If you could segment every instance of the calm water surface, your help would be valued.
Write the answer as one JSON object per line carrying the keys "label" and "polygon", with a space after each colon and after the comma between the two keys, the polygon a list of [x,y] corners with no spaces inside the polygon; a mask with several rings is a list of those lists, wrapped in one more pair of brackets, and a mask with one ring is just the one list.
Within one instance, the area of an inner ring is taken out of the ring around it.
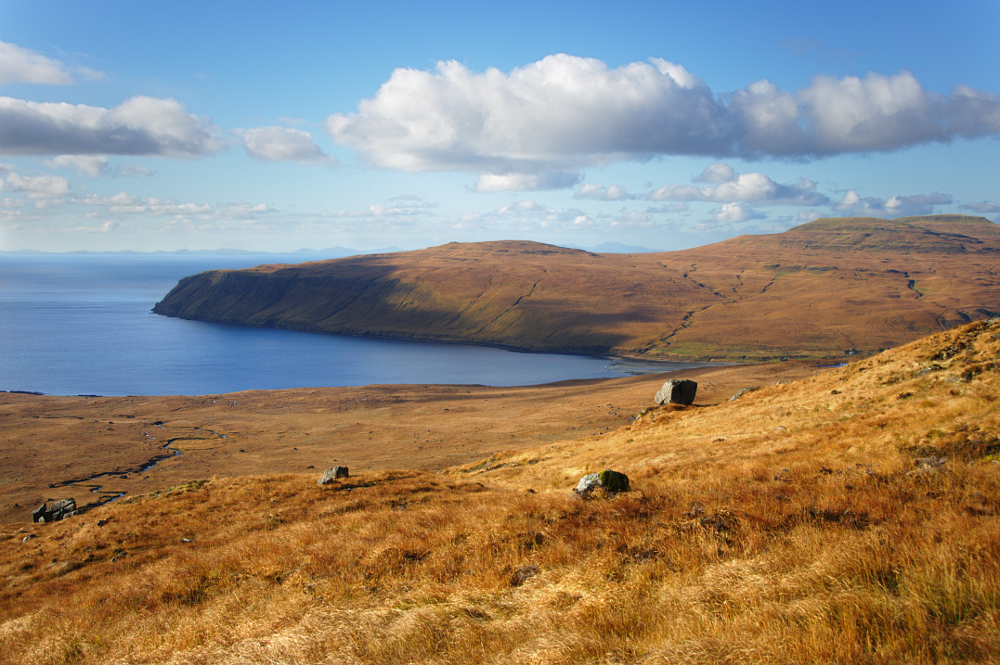
{"label": "calm water surface", "polygon": [[[20,255],[0,255],[0,390],[24,390],[60,395],[94,394],[109,395],[212,394],[244,390],[382,384],[480,384],[498,386],[527,385],[572,379],[625,376],[607,360],[577,356],[519,353],[469,345],[374,340],[188,321],[151,314],[150,308],[185,276],[214,268],[242,268],[264,263],[303,262],[303,256],[220,255],[216,256]],[[650,369],[628,366],[629,374]]]}

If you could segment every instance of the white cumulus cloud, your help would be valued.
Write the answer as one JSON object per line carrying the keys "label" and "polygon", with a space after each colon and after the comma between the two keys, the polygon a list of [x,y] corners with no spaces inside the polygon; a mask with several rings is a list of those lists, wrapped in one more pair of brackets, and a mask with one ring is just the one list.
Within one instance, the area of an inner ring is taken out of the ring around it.
{"label": "white cumulus cloud", "polygon": [[695,179],[696,182],[719,183],[712,186],[684,185],[673,184],[662,187],[650,193],[647,198],[656,201],[750,202],[773,205],[798,205],[813,206],[829,203],[828,197],[816,191],[817,183],[807,178],[798,178],[794,184],[780,184],[761,173],[738,174],[726,164],[712,164]]}
{"label": "white cumulus cloud", "polygon": [[[680,65],[656,58],[611,69],[601,60],[557,54],[505,73],[493,68],[477,74],[456,61],[439,62],[434,70],[397,69],[372,98],[361,100],[355,113],[329,115],[325,128],[334,141],[351,147],[373,165],[407,171],[453,170],[485,174],[476,190],[537,189],[563,182],[563,188],[577,183],[565,175],[592,165],[670,155],[754,158],[768,156],[808,159],[837,154],[895,150],[919,144],[1000,134],[1000,96],[957,85],[949,96],[926,91],[910,72],[888,75],[870,73],[864,77],[817,77],[808,88],[787,92],[762,79],[732,93],[717,93]],[[705,179],[726,177],[722,168],[704,173]],[[550,173],[564,174],[556,182],[546,180]]]}
{"label": "white cumulus cloud", "polygon": [[190,114],[176,100],[137,96],[129,99],[113,109],[63,103],[41,103],[0,96],[0,155],[144,155],[189,158],[213,153],[225,148],[225,143],[217,138],[218,130],[209,120]]}
{"label": "white cumulus cloud", "polygon": [[238,129],[233,131],[242,141],[248,155],[255,158],[270,161],[295,161],[301,163],[317,163],[331,160],[315,142],[310,133],[303,130],[276,126],[267,126],[249,129]]}
{"label": "white cumulus cloud", "polygon": [[927,195],[893,196],[887,199],[880,199],[872,197],[863,197],[853,190],[849,190],[839,202],[832,206],[834,210],[845,213],[849,216],[865,216],[885,218],[890,218],[933,214],[935,205],[946,205],[952,203],[952,197],[946,194],[938,193]]}
{"label": "white cumulus cloud", "polygon": [[728,223],[736,223],[754,219],[761,219],[765,217],[757,213],[747,204],[740,202],[734,202],[730,203],[726,203],[719,208],[712,211],[712,218],[714,221]]}

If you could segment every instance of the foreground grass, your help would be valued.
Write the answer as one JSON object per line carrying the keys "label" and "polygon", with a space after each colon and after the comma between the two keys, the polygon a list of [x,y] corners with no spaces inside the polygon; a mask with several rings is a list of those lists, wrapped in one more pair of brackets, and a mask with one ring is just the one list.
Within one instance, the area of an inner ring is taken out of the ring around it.
{"label": "foreground grass", "polygon": [[[614,434],[505,455],[438,474],[411,472],[364,474],[327,488],[315,486],[315,476],[218,477],[102,508],[56,525],[6,526],[0,534],[0,663],[508,663],[841,662],[848,663],[993,662],[1000,656],[1000,476],[997,403],[1000,324],[976,323],[805,381],[764,388],[717,407],[655,410]],[[609,466],[630,473],[633,492],[583,502],[568,491],[583,472]]]}

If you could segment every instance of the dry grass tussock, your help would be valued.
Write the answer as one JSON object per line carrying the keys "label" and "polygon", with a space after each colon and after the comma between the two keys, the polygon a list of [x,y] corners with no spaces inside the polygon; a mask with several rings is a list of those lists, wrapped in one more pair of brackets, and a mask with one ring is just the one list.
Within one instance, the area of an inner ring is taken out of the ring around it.
{"label": "dry grass tussock", "polygon": [[[805,663],[995,662],[1000,656],[1000,438],[1000,323],[977,322],[802,381],[762,388],[719,406],[656,409],[611,434],[507,454],[437,474],[413,471],[362,474],[329,487],[315,486],[315,476],[219,477],[99,508],[63,523],[0,526],[0,663]],[[617,496],[581,501],[568,492],[582,473],[609,467],[629,473],[633,491]]]}

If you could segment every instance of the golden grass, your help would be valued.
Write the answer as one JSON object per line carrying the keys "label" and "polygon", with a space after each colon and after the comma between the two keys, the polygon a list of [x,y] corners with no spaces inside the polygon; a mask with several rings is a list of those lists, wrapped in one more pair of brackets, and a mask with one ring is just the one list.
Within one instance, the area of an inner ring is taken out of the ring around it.
{"label": "golden grass", "polygon": [[[1000,476],[997,402],[1000,323],[978,322],[809,379],[765,388],[714,406],[657,409],[613,433],[515,452],[438,473],[415,471],[364,473],[328,487],[316,486],[315,475],[217,477],[99,508],[63,523],[0,526],[0,662],[21,663],[892,663],[995,662],[1000,656]],[[634,490],[619,496],[582,501],[569,492],[582,473],[608,467],[628,472]]]}

